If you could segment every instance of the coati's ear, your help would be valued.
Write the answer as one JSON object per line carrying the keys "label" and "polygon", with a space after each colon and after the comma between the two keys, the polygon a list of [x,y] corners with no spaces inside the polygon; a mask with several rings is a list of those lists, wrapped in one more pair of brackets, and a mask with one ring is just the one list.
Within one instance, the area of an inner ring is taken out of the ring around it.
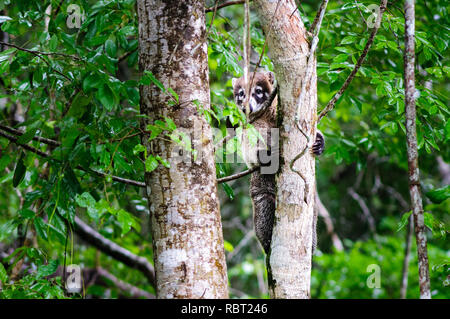
{"label": "coati's ear", "polygon": [[275,76],[274,78],[274,73],[270,71],[269,71],[266,73],[269,80],[272,85],[274,84]]}
{"label": "coati's ear", "polygon": [[232,87],[234,88],[237,82],[238,78],[232,78]]}

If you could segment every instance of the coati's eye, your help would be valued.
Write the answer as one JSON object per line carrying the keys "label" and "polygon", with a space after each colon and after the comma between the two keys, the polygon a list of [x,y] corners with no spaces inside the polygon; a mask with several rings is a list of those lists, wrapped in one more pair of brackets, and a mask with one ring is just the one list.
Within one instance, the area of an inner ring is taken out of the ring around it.
{"label": "coati's eye", "polygon": [[244,91],[240,91],[239,94],[240,97],[244,96]]}
{"label": "coati's eye", "polygon": [[256,90],[256,94],[259,94],[257,95],[262,94],[262,89],[258,88]]}

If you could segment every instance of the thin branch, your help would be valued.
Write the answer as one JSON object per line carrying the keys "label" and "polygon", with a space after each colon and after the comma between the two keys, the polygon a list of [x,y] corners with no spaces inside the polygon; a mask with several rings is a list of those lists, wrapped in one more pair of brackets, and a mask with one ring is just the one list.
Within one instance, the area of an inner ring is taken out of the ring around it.
{"label": "thin branch", "polygon": [[326,226],[327,232],[331,237],[332,242],[334,247],[337,251],[343,251],[344,249],[342,242],[337,234],[334,229],[333,223],[330,215],[327,209],[322,202],[318,194],[317,190],[316,189],[315,200],[315,208],[318,212],[318,216],[322,217]]}
{"label": "thin branch", "polygon": [[339,90],[328,103],[324,109],[320,113],[318,117],[317,123],[319,123],[321,119],[325,116],[334,108],[336,103],[343,94],[350,84],[353,79],[360,68],[366,57],[373,42],[379,28],[381,24],[383,14],[386,8],[387,0],[381,0],[379,13],[377,17],[375,25],[364,48],[362,53],[359,58],[354,68],[342,86]]}
{"label": "thin branch", "polygon": [[[112,180],[126,184],[141,187],[145,187],[145,183],[112,175],[107,174],[102,172],[90,169],[88,170],[80,166],[78,166],[75,168],[83,171],[103,177],[107,177],[110,176]],[[21,146],[21,147],[42,157],[46,158],[50,158],[50,155],[35,148],[27,144],[19,143],[17,138],[8,134],[7,134],[0,130],[0,136],[4,137],[17,145]]]}
{"label": "thin branch", "polygon": [[[37,136],[33,137],[33,141],[34,140],[48,145],[57,146],[61,145],[61,143],[57,141],[50,139],[45,138]],[[15,135],[18,136],[25,134],[25,132],[0,124],[0,129]]]}
{"label": "thin branch", "polygon": [[245,171],[240,172],[232,175],[216,179],[218,184],[231,181],[245,176],[250,174],[256,171],[260,168],[260,166],[256,166],[254,167],[249,169]]}
{"label": "thin branch", "polygon": [[106,254],[123,263],[129,267],[137,269],[143,273],[151,284],[155,285],[155,274],[153,266],[146,258],[136,255],[112,241],[106,238],[89,226],[75,215],[75,226],[74,230],[82,239]]}
{"label": "thin branch", "polygon": [[5,138],[21,147],[26,150],[30,151],[42,157],[46,158],[51,157],[46,153],[41,151],[33,147],[26,144],[19,143],[17,138],[1,131],[0,132],[0,136]]}
{"label": "thin branch", "polygon": [[[278,0],[273,16],[272,16],[269,28],[269,30],[265,38],[265,39],[261,53],[257,62],[254,69],[255,73],[254,71],[249,87],[251,88],[256,74],[257,69],[258,69],[263,57],[267,43],[267,40],[271,31],[273,26],[274,18],[278,10],[280,2],[282,1]],[[266,106],[270,106],[272,102],[271,102]],[[261,108],[264,109],[264,108],[265,107]]]}
{"label": "thin branch", "polygon": [[306,154],[307,149],[310,147],[310,141],[315,140],[310,138],[308,134],[303,131],[300,124],[300,117],[301,111],[306,94],[306,87],[308,83],[310,83],[312,76],[315,57],[315,52],[319,40],[318,36],[320,31],[321,24],[327,7],[328,0],[324,0],[317,14],[317,22],[315,19],[315,24],[313,29],[313,38],[308,58],[306,70],[304,78],[302,80],[301,92],[298,101],[297,111],[295,117],[296,128],[300,131],[307,140],[307,142],[303,150],[292,159],[290,163],[290,169],[301,177],[305,185],[304,198],[306,204],[309,193],[309,186],[306,179],[302,173],[294,168],[294,165],[296,161]]}
{"label": "thin branch", "polygon": [[124,54],[118,58],[118,64],[119,64],[126,59],[132,54],[138,50],[139,49],[134,49],[136,50],[129,51]]}
{"label": "thin branch", "polygon": [[27,49],[16,45],[14,44],[2,42],[0,40],[0,44],[3,45],[15,48],[21,51],[27,52],[42,58],[41,56],[52,56],[52,55],[56,56],[60,56],[80,61],[84,61],[83,59],[77,56],[58,52],[44,52],[36,50]]}
{"label": "thin branch", "polygon": [[243,0],[240,0],[236,1],[232,1],[226,2],[222,4],[217,6],[217,9],[215,9],[215,5],[214,7],[206,8],[205,11],[206,13],[210,12],[214,12],[216,10],[221,9],[225,7],[227,7],[233,5],[243,4],[247,1]]}
{"label": "thin branch", "polygon": [[130,284],[116,277],[105,269],[100,267],[97,267],[96,269],[99,275],[104,278],[113,283],[119,290],[124,291],[130,293],[132,297],[136,298],[140,298],[155,299],[155,296],[148,292],[144,290]]}
{"label": "thin branch", "polygon": [[[12,142],[22,147],[26,150],[30,151],[41,156],[49,159],[50,155],[35,148],[26,144],[21,144],[17,142],[17,138],[5,133],[0,130],[0,135],[6,138]],[[260,166],[256,166],[252,168],[245,171],[228,176],[216,179],[219,184],[233,180],[250,174],[256,171]],[[112,180],[126,184],[144,188],[146,183],[124,178],[116,176],[112,176],[111,175]],[[49,145],[57,146],[62,145],[57,141],[40,137],[35,137],[32,139]],[[81,166],[77,166],[76,169],[77,169],[103,177],[111,176],[100,171],[92,170],[87,170]],[[12,134],[16,135],[20,135],[24,134],[22,131],[14,129],[4,125],[0,125],[0,129],[4,130]],[[127,137],[136,136],[142,133],[135,133]]]}
{"label": "thin branch", "polygon": [[370,231],[375,234],[376,230],[375,221],[367,205],[360,195],[357,193],[355,191],[351,186],[348,190],[349,195],[358,203],[368,223]]}
{"label": "thin branch", "polygon": [[322,22],[323,16],[327,6],[328,2],[328,0],[323,0],[314,20],[310,27],[309,32],[313,34],[316,32],[316,28],[319,29]]}
{"label": "thin branch", "polygon": [[360,15],[360,16],[364,22],[366,26],[366,31],[368,30],[368,26],[367,22],[364,17],[359,7],[359,2],[358,4],[357,0],[354,0],[356,7]]}
{"label": "thin branch", "polygon": [[324,0],[321,5],[316,17],[315,21],[313,23],[313,28],[310,29],[313,30],[313,38],[308,58],[307,66],[305,76],[302,81],[301,92],[298,100],[298,104],[296,116],[296,121],[298,122],[300,118],[301,109],[303,104],[303,101],[306,95],[306,86],[310,83],[313,71],[314,62],[315,58],[314,54],[319,40],[318,36],[319,34],[322,22],[327,6],[328,0]]}

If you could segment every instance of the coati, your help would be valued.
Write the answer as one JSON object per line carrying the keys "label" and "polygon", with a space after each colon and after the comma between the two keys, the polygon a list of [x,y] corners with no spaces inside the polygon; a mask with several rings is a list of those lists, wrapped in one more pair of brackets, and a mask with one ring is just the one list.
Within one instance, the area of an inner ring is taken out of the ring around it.
{"label": "coati", "polygon": [[[271,72],[257,72],[255,73],[250,73],[249,78],[252,84],[249,102],[249,120],[254,127],[261,135],[264,143],[250,145],[248,136],[243,134],[241,143],[244,160],[249,167],[253,167],[256,165],[268,165],[267,161],[262,161],[262,152],[278,151],[270,149],[271,142],[271,129],[276,127],[277,97],[275,97],[271,105],[264,108],[264,103],[269,99],[273,89],[274,81],[274,74]],[[271,242],[275,208],[275,174],[263,174],[258,170],[252,174],[250,182],[250,194],[253,205],[253,214],[255,233],[266,254],[269,252]],[[233,92],[236,105],[246,112],[244,105],[246,94],[243,77],[232,79]],[[324,149],[324,137],[320,131],[317,131],[316,138],[311,150],[314,155],[321,155]],[[316,238],[316,225],[317,215],[315,215],[313,225],[313,249],[315,248]]]}

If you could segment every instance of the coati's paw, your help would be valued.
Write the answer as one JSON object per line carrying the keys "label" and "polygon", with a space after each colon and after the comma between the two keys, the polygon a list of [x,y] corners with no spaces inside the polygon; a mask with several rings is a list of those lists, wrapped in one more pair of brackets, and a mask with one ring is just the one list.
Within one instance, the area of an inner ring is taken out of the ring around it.
{"label": "coati's paw", "polygon": [[311,150],[314,155],[318,156],[322,154],[324,150],[325,144],[324,136],[319,132],[317,132],[316,137],[315,143],[313,145]]}

